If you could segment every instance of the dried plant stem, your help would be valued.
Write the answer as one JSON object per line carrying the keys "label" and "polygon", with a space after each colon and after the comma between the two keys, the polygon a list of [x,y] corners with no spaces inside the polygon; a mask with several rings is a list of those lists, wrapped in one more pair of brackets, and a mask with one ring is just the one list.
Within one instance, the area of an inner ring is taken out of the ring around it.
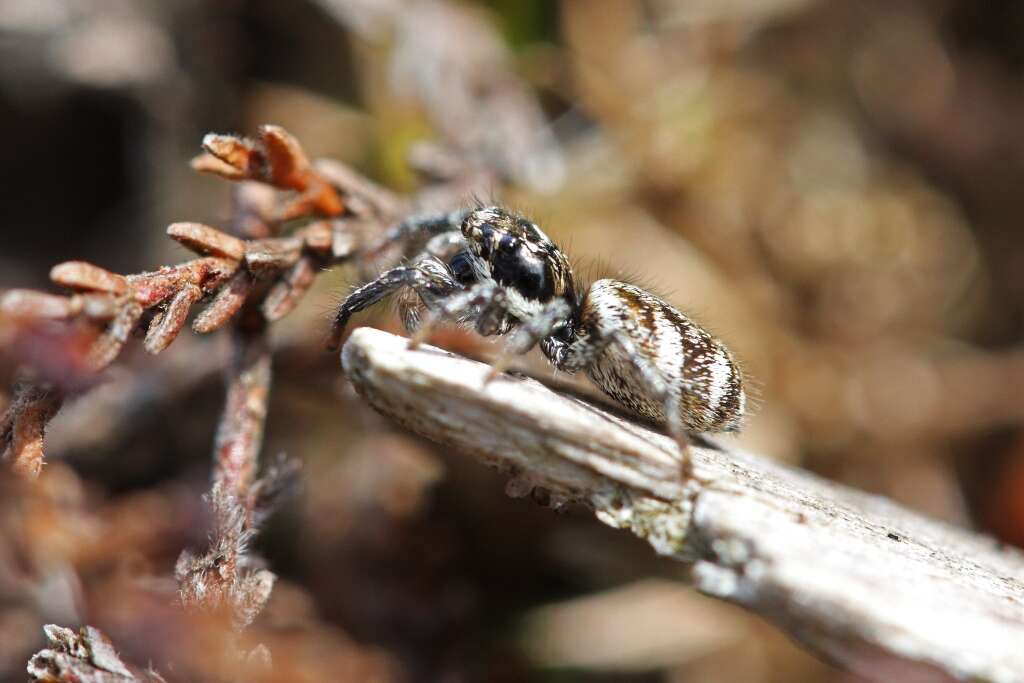
{"label": "dried plant stem", "polygon": [[[213,518],[210,546],[201,556],[186,550],[180,555],[175,569],[181,604],[186,610],[228,617],[234,630],[243,630],[259,614],[269,597],[277,576],[266,569],[253,569],[249,555],[249,542],[273,501],[261,495],[266,489],[281,490],[287,483],[288,468],[270,468],[263,479],[256,479],[268,407],[272,364],[267,318],[263,315],[259,301],[242,299],[239,307],[233,300],[237,296],[233,294],[212,306],[214,318],[222,317],[221,307],[228,311],[240,308],[231,328],[232,356],[227,368],[225,407],[218,425],[214,447],[213,483],[207,498]],[[259,196],[239,190],[235,197],[236,216],[246,216],[245,220],[234,225],[248,236],[273,233],[272,226],[260,219],[260,206],[249,202]],[[248,293],[254,289],[254,281],[247,279],[233,283],[240,292]],[[239,241],[241,249],[251,254],[254,244],[275,242],[271,237],[246,243]],[[237,652],[240,660],[254,653]]]}
{"label": "dried plant stem", "polygon": [[271,353],[266,329],[262,325],[257,329],[236,329],[233,334],[233,356],[228,370],[226,404],[217,431],[214,451],[215,465],[214,480],[222,483],[242,501],[246,500],[257,470],[258,456],[261,448],[271,381]]}
{"label": "dried plant stem", "polygon": [[43,440],[46,426],[59,409],[63,401],[63,394],[55,388],[21,381],[15,388],[11,405],[2,417],[0,424],[0,445],[4,446],[2,460],[9,460],[12,470],[19,476],[30,479],[37,477],[41,470],[44,461]]}
{"label": "dried plant stem", "polygon": [[[269,383],[270,359],[263,327],[290,314],[309,290],[319,272],[326,267],[347,261],[360,250],[363,234],[399,219],[408,206],[405,201],[338,162],[311,163],[295,139],[278,126],[263,126],[256,140],[210,134],[203,140],[207,152],[193,161],[193,168],[238,182],[231,234],[199,223],[183,222],[170,225],[166,234],[197,254],[197,259],[149,272],[121,275],[82,261],[60,263],[51,270],[51,280],[72,292],[67,297],[20,289],[0,292],[0,315],[23,322],[24,330],[61,321],[94,331],[77,377],[62,369],[42,377],[67,390],[93,385],[100,372],[115,360],[138,327],[146,326],[145,349],[154,355],[162,352],[175,340],[197,303],[207,302],[191,325],[196,333],[210,333],[251,312],[258,323],[235,323],[236,360],[229,383],[228,403],[216,443],[217,478],[244,501],[255,475]],[[42,461],[42,430],[56,411],[55,403],[38,401],[37,411],[22,402],[3,413],[5,449],[12,447],[21,455],[13,461],[27,477],[39,472]],[[283,237],[284,222],[299,218],[314,219]]]}

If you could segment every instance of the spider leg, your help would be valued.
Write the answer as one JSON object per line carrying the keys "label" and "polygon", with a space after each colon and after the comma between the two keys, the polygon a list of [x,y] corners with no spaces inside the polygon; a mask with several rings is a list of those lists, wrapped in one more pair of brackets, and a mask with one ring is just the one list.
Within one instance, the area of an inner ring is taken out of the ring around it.
{"label": "spider leg", "polygon": [[693,477],[689,453],[690,440],[681,418],[681,398],[683,393],[690,390],[688,383],[674,392],[670,379],[643,350],[626,330],[612,326],[591,329],[588,333],[577,336],[564,347],[553,350],[549,356],[556,368],[573,373],[587,368],[609,344],[615,344],[619,351],[618,355],[632,366],[643,384],[643,389],[648,396],[663,407],[668,433],[677,443],[682,461],[682,470],[685,478]]}
{"label": "spider leg", "polygon": [[465,238],[459,230],[449,230],[433,236],[426,242],[423,251],[427,254],[437,257],[443,261],[447,262],[459,252],[464,251],[467,247]]}
{"label": "spider leg", "polygon": [[468,289],[452,294],[432,309],[428,309],[415,333],[410,339],[409,349],[415,349],[427,339],[431,332],[442,319],[449,319],[460,321],[470,317],[473,312],[481,308],[490,309],[502,305],[503,294],[495,283],[491,282],[476,283]]}
{"label": "spider leg", "polygon": [[528,319],[515,330],[501,355],[492,362],[490,371],[485,379],[485,383],[489,382],[501,374],[508,366],[514,356],[525,354],[541,340],[551,335],[571,314],[571,308],[568,302],[563,299],[557,299],[545,305],[539,313]]}
{"label": "spider leg", "polygon": [[377,256],[391,245],[408,239],[414,236],[421,236],[426,240],[447,232],[456,232],[461,235],[461,224],[470,212],[467,208],[450,212],[421,215],[407,218],[391,227],[376,241],[367,248],[365,256],[372,258]]}
{"label": "spider leg", "polygon": [[681,398],[684,392],[690,391],[689,383],[685,382],[678,390],[674,391],[670,380],[624,330],[616,329],[611,334],[610,342],[618,345],[643,381],[650,396],[662,405],[665,416],[667,431],[677,444],[682,462],[681,467],[684,477],[689,479],[694,478],[690,453],[691,440],[681,419]]}
{"label": "spider leg", "polygon": [[347,297],[336,313],[328,343],[328,350],[335,351],[339,347],[340,341],[351,315],[375,304],[395,292],[404,288],[412,288],[428,308],[435,305],[440,300],[459,289],[459,283],[455,281],[446,265],[435,257],[427,257],[411,265],[392,268],[372,281],[358,288]]}

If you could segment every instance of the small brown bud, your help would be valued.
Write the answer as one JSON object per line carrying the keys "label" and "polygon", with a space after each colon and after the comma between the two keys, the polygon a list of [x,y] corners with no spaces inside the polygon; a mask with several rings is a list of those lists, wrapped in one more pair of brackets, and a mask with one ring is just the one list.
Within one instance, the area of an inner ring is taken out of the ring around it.
{"label": "small brown bud", "polygon": [[220,328],[229,321],[244,303],[252,288],[252,278],[246,270],[241,269],[218,291],[216,295],[206,308],[199,314],[193,322],[193,329],[196,333],[203,334],[208,333]]}
{"label": "small brown bud", "polygon": [[72,316],[77,312],[71,298],[27,289],[11,289],[0,294],[0,313],[17,317],[44,319],[65,319]]}
{"label": "small brown bud", "polygon": [[204,153],[193,158],[190,163],[192,169],[197,172],[217,175],[226,179],[234,181],[244,180],[247,176],[245,172],[233,166],[209,153]]}
{"label": "small brown bud", "polygon": [[315,264],[312,256],[306,255],[301,258],[285,275],[283,279],[274,285],[271,289],[263,303],[262,310],[266,319],[271,322],[279,320],[292,311],[314,282],[315,278]]}
{"label": "small brown bud", "polygon": [[142,315],[143,307],[135,301],[129,301],[123,305],[106,329],[96,340],[89,352],[89,365],[94,370],[99,370],[104,368],[112,362],[119,354]]}
{"label": "small brown bud", "polygon": [[303,244],[301,239],[294,237],[286,238],[271,238],[251,241],[247,244],[246,263],[254,273],[263,274],[280,271],[291,266],[297,262],[301,254]]}
{"label": "small brown bud", "polygon": [[202,297],[202,289],[192,284],[186,284],[170,301],[165,311],[154,318],[150,325],[145,339],[144,346],[148,352],[155,355],[164,350],[176,337],[186,322],[191,306]]}
{"label": "small brown bud", "polygon": [[265,147],[269,169],[269,176],[268,181],[279,187],[293,189],[301,192],[307,188],[310,171],[309,161],[297,140],[280,126],[266,125],[260,128],[260,135]]}
{"label": "small brown bud", "polygon": [[257,169],[261,166],[263,161],[262,156],[252,142],[238,137],[227,135],[209,134],[204,137],[202,144],[203,148],[212,155],[244,174],[245,177],[253,177]]}
{"label": "small brown bud", "polygon": [[51,280],[57,284],[68,288],[83,291],[96,291],[119,295],[127,293],[129,289],[128,282],[125,277],[108,271],[86,262],[78,261],[72,261],[59,264],[51,269],[50,276]]}
{"label": "small brown bud", "polygon": [[167,229],[167,234],[171,237],[197,253],[236,260],[241,260],[245,253],[245,242],[217,229],[199,223],[183,222],[170,225]]}
{"label": "small brown bud", "polygon": [[116,315],[118,308],[118,300],[111,295],[95,293],[88,293],[73,297],[72,300],[76,309],[80,310],[81,314],[90,319],[96,321],[107,321],[112,319]]}

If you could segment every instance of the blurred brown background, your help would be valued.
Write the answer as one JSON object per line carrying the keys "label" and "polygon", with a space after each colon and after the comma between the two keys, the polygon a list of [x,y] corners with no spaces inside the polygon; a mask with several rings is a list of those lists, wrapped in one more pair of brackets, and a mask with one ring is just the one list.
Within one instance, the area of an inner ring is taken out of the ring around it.
{"label": "blurred brown background", "polygon": [[[1019,347],[1024,299],[1024,132],[1024,4],[1010,0],[793,0],[505,1],[443,6],[426,0],[0,0],[0,287],[46,287],[49,266],[67,259],[88,260],[116,272],[134,272],[185,258],[162,228],[179,219],[219,224],[229,210],[226,186],[187,167],[206,131],[251,133],[261,122],[285,125],[313,155],[342,159],[386,186],[411,194],[423,185],[405,161],[417,141],[466,137],[457,87],[471,81],[473,98],[502,92],[502,69],[525,82],[544,115],[543,130],[517,146],[512,125],[488,157],[504,172],[474,189],[526,210],[589,272],[627,273],[693,313],[734,347],[760,391],[757,407],[740,444],[1024,547],[1024,354]],[[281,579],[262,621],[276,659],[292,648],[314,680],[693,681],[853,681],[799,650],[769,625],[694,594],[677,581],[684,571],[577,510],[565,515],[504,495],[505,478],[401,433],[362,406],[321,346],[327,313],[355,274],[341,269],[323,277],[298,311],[274,328],[278,347],[264,456],[285,452],[304,463],[303,488],[274,518],[256,546]],[[155,658],[154,642],[174,642],[145,611],[159,609],[127,587],[168,575],[181,547],[203,544],[210,445],[220,404],[224,339],[185,337],[158,359],[129,348],[108,384],[63,409],[48,434],[48,467],[31,518],[54,522],[26,532],[24,506],[0,510],[0,533],[32,535],[31,557],[22,557],[23,543],[0,546],[0,680],[23,681],[25,660],[42,645],[43,623],[93,623],[109,633],[126,659]],[[500,119],[478,109],[469,122],[488,133]],[[396,327],[382,310],[360,322]]]}

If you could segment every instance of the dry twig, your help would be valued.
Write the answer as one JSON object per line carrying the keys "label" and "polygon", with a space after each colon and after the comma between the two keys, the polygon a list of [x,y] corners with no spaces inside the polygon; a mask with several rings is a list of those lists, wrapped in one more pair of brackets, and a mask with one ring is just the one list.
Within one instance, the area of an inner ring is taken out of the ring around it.
{"label": "dry twig", "polygon": [[[223,621],[231,633],[241,631],[255,619],[269,598],[276,576],[262,568],[249,552],[249,542],[281,494],[295,481],[296,465],[284,459],[268,468],[262,480],[256,478],[270,386],[271,352],[266,326],[290,312],[309,288],[318,268],[347,258],[357,246],[349,223],[333,220],[347,211],[341,190],[313,167],[293,138],[276,126],[265,126],[257,143],[228,136],[206,136],[206,153],[194,162],[195,168],[240,181],[232,227],[239,237],[196,223],[176,223],[168,228],[168,235],[199,255],[198,259],[150,273],[122,276],[84,262],[61,263],[50,273],[54,282],[79,293],[64,298],[25,290],[6,292],[0,300],[0,313],[36,320],[84,320],[98,329],[87,355],[89,371],[98,372],[114,360],[147,310],[153,310],[145,338],[145,349],[154,355],[169,347],[187,321],[192,307],[206,296],[211,300],[192,327],[203,334],[232,323],[234,355],[227,372],[227,400],[215,440],[213,486],[208,498],[214,522],[208,550],[200,555],[183,551],[175,568],[181,606],[189,612]],[[79,634],[51,625],[46,633],[57,647],[39,652],[28,669],[37,680],[137,681],[116,657],[102,633],[90,627]],[[27,383],[20,385],[0,425],[0,432],[17,472],[33,479],[43,466],[42,429],[60,406],[61,393]],[[242,664],[269,663],[269,652],[261,645],[245,653],[230,637],[224,644]],[[298,193],[279,206],[252,185],[252,180]],[[353,200],[379,221],[395,203],[379,208],[372,199]],[[278,236],[285,222],[300,218],[314,219],[288,236]],[[384,191],[375,191],[375,199],[386,198]],[[96,652],[110,654],[98,662]]]}
{"label": "dry twig", "polygon": [[693,449],[694,469],[702,484],[681,479],[678,455],[673,440],[581,401],[557,394],[535,381],[505,377],[484,386],[489,367],[434,349],[407,350],[407,340],[363,327],[353,333],[343,351],[343,364],[359,391],[376,408],[431,439],[516,473],[509,492],[525,495],[536,485],[550,490],[555,500],[575,500],[590,506],[601,521],[646,539],[658,552],[690,564],[697,590],[739,604],[768,618],[809,647],[842,666],[874,680],[965,679],[1003,682],[1024,681],[1024,556],[989,539],[933,521],[880,499],[715,443]]}
{"label": "dry twig", "polygon": [[[309,289],[319,269],[347,260],[359,248],[362,231],[393,220],[404,207],[403,202],[337,162],[328,163],[326,172],[310,162],[296,140],[278,126],[263,126],[256,141],[221,135],[208,135],[204,140],[205,153],[192,162],[195,169],[239,181],[237,210],[231,227],[239,237],[206,225],[184,222],[170,225],[166,234],[199,256],[195,260],[149,272],[121,275],[86,262],[72,261],[56,265],[51,272],[52,282],[74,292],[66,297],[19,288],[0,293],[0,316],[24,322],[26,330],[61,323],[91,328],[81,362],[71,368],[86,379],[72,375],[61,365],[42,378],[59,386],[79,390],[95,382],[96,374],[115,361],[137,326],[146,326],[144,348],[155,355],[172,343],[186,323],[194,306],[207,298],[209,302],[195,318],[192,330],[203,335],[226,326],[251,301],[266,322],[275,322],[291,312]],[[12,460],[24,476],[36,476],[42,464],[42,430],[60,405],[51,399],[61,392],[34,392],[51,398],[48,403],[15,401],[0,422],[6,442],[26,454]],[[274,236],[297,218],[309,221],[286,236]],[[280,201],[268,196],[259,184],[290,192]],[[239,375],[258,381],[260,370]],[[269,366],[262,374],[269,378]]]}
{"label": "dry twig", "polygon": [[[262,480],[256,481],[271,384],[272,353],[267,329],[266,300],[261,308],[242,301],[241,311],[232,328],[233,356],[226,373],[227,397],[215,438],[213,484],[208,499],[214,520],[209,549],[201,557],[183,550],[175,567],[181,604],[187,610],[226,618],[235,631],[241,631],[257,617],[269,598],[277,575],[258,566],[248,551],[249,544],[278,495],[294,483],[297,465],[282,459],[280,465],[269,469]],[[293,275],[294,267],[308,261],[312,280],[312,260],[302,254],[303,241],[295,239],[266,237],[247,244],[227,235],[218,247],[223,253],[231,252],[246,257],[251,272],[255,267],[248,257],[254,253],[269,254],[261,267],[273,272],[291,268],[272,291],[285,287],[286,293],[278,298],[274,313],[286,307],[281,301],[294,301],[308,288],[308,282],[297,283]],[[323,198],[322,179],[310,169],[301,152],[287,146],[267,153],[269,171],[250,159],[257,154],[247,147],[243,150],[249,158],[246,164],[274,184],[289,184],[301,192],[314,188],[312,197]],[[236,229],[249,236],[275,234],[275,223],[270,219],[260,220],[260,206],[252,202],[257,196],[243,191],[235,194]],[[252,651],[237,653],[240,661],[257,660],[269,663],[269,652],[261,645]],[[274,265],[269,265],[275,255],[289,254]],[[270,136],[278,142],[266,144],[270,151],[280,142],[280,136]],[[322,245],[329,246],[331,241],[325,238]],[[281,160],[291,155],[291,162]]]}
{"label": "dry twig", "polygon": [[0,454],[0,460],[9,461],[12,470],[21,477],[34,478],[39,474],[43,464],[43,439],[46,426],[59,409],[63,401],[62,393],[53,387],[25,382],[21,382],[15,388],[11,405],[0,418],[0,445],[4,446]]}
{"label": "dry twig", "polygon": [[214,449],[215,468],[214,480],[224,484],[232,494],[244,501],[254,480],[262,439],[271,379],[271,353],[265,329],[251,331],[239,329],[234,332],[234,356],[228,369],[226,405],[217,432]]}

